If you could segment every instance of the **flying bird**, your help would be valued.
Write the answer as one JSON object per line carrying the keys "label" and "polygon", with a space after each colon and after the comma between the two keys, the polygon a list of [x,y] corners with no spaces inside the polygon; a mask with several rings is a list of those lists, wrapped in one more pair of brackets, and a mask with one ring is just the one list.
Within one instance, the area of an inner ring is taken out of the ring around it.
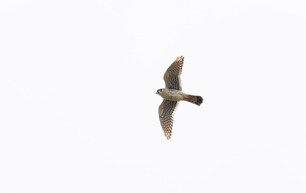
{"label": "flying bird", "polygon": [[197,96],[184,93],[182,89],[180,77],[182,70],[184,59],[183,55],[177,58],[169,67],[166,71],[163,78],[165,82],[165,87],[167,88],[162,88],[157,90],[156,94],[160,95],[164,99],[160,105],[158,110],[160,123],[166,138],[169,139],[171,138],[173,123],[173,115],[175,110],[178,105],[179,101],[184,100],[195,104],[199,106],[202,104],[203,100],[202,96]]}

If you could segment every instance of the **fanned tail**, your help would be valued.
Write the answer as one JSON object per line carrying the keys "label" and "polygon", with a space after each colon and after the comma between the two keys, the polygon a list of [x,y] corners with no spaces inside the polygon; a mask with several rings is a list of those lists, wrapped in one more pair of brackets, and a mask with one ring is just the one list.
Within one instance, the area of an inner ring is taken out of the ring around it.
{"label": "fanned tail", "polygon": [[189,95],[185,95],[184,98],[184,100],[190,102],[199,106],[202,104],[203,100],[204,99],[200,96]]}

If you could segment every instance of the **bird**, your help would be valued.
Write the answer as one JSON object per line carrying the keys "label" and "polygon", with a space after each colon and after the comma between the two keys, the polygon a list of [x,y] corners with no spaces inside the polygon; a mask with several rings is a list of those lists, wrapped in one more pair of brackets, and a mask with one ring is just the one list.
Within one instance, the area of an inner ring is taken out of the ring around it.
{"label": "bird", "polygon": [[155,93],[164,98],[158,109],[160,123],[163,130],[165,136],[168,140],[171,139],[173,123],[174,119],[173,120],[173,115],[178,105],[179,101],[187,101],[196,105],[200,106],[204,99],[200,96],[193,95],[182,92],[181,78],[180,78],[184,61],[184,57],[179,55],[175,60],[168,68],[165,73],[163,77],[165,84],[165,88],[158,89]]}

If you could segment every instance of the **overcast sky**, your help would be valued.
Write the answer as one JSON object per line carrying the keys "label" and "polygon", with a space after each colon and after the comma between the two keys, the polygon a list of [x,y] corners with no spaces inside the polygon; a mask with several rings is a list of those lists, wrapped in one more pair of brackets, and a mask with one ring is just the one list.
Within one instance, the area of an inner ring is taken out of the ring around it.
{"label": "overcast sky", "polygon": [[[133,1],[93,0],[83,1],[61,0],[46,1],[32,0],[1,0],[0,5],[0,192],[5,193],[77,193],[120,192],[153,193],[162,192],[172,193],[201,192],[218,193],[230,192],[237,193],[306,192],[306,52],[306,7],[302,0],[296,1],[257,0],[253,1],[233,0],[199,1]],[[182,74],[182,88],[187,93],[201,95],[205,101],[200,107],[186,102],[181,102],[175,114],[172,139],[168,140],[164,137],[158,118],[158,107],[163,99],[155,94],[156,90],[164,87],[163,74],[170,64],[180,55],[186,57]]]}

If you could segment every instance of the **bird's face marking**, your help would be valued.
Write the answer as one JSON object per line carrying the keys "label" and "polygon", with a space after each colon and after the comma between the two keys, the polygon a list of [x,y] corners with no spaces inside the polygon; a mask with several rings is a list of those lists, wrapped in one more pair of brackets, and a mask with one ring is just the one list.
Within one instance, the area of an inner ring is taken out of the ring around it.
{"label": "bird's face marking", "polygon": [[162,89],[158,89],[156,93],[156,94],[160,94],[159,95],[162,93]]}

